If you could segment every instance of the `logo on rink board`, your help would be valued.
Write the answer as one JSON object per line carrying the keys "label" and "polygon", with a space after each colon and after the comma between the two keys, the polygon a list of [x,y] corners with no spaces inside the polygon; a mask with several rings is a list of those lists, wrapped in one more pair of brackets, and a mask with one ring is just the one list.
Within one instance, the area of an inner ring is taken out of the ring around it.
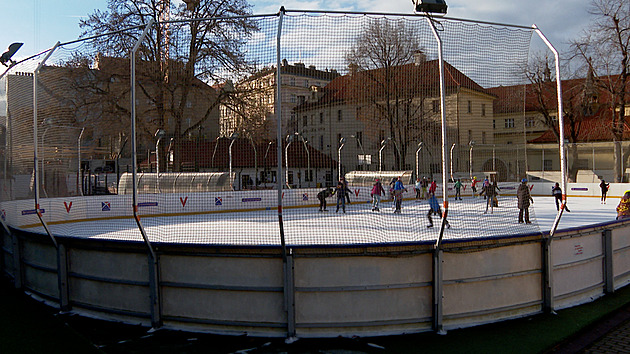
{"label": "logo on rink board", "polygon": [[359,193],[360,193],[360,189],[355,189],[354,192],[356,197],[358,197]]}
{"label": "logo on rink board", "polygon": [[111,206],[110,202],[102,202],[101,204],[102,211],[111,211]]}
{"label": "logo on rink board", "polygon": [[184,197],[186,198],[179,197],[180,202],[182,205],[182,207],[186,207],[185,206],[187,202],[188,196]]}
{"label": "logo on rink board", "polygon": [[302,199],[303,201],[307,201],[309,200],[308,193],[303,193]]}
{"label": "logo on rink board", "polygon": [[242,198],[242,202],[255,202],[260,201],[263,199],[261,198]]}
{"label": "logo on rink board", "polygon": [[69,213],[72,207],[72,201],[68,203],[64,201],[64,205],[67,212],[68,213]]}
{"label": "logo on rink board", "polygon": [[143,207],[158,206],[158,202],[145,202],[141,203],[138,203],[138,207]]}
{"label": "logo on rink board", "polygon": [[217,206],[221,206],[222,204],[222,197],[215,197],[215,205]]}
{"label": "logo on rink board", "polygon": [[[21,214],[24,215],[30,215],[37,214],[37,210],[36,209],[33,209],[29,210],[22,210]],[[39,210],[43,215],[45,213],[45,209],[40,208]]]}

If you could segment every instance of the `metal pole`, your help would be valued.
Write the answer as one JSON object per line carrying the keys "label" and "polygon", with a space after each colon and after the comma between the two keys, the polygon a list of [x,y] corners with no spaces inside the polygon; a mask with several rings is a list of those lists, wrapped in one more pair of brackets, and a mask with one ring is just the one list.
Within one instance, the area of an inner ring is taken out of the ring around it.
{"label": "metal pole", "polygon": [[232,147],[236,139],[231,139],[231,141],[229,147],[229,174],[230,186],[233,191],[234,189],[234,185],[232,175]]}
{"label": "metal pole", "polygon": [[292,136],[288,135],[286,140],[287,142],[285,149],[285,164],[286,174],[285,181],[287,188],[290,188],[289,181],[289,173],[288,154],[288,150],[290,145],[292,141]]}
{"label": "metal pole", "polygon": [[379,175],[382,171],[382,152],[390,138],[388,138],[381,141],[381,147],[379,150]]}
{"label": "metal pole", "polygon": [[81,180],[80,176],[81,166],[81,142],[83,133],[85,128],[83,127],[79,135],[77,143],[78,149],[78,161],[77,182],[77,189],[78,189],[81,196],[83,196],[83,192],[80,184]]}
{"label": "metal pole", "polygon": [[37,104],[38,104],[37,85],[39,73],[41,68],[50,57],[60,44],[60,42],[57,42],[35,69],[33,75],[33,115],[34,153],[33,177],[34,181],[34,195],[35,211],[39,219],[55,247],[55,248],[59,248],[56,240],[49,229],[47,224],[43,219],[39,204],[40,194],[40,187],[41,181],[39,181],[38,172],[38,143],[37,139],[38,133],[38,119],[37,115],[38,111]]}
{"label": "metal pole", "polygon": [[451,181],[454,181],[453,170],[453,151],[456,145],[457,144],[453,143],[450,149],[450,177]]}
{"label": "metal pole", "polygon": [[340,146],[338,150],[338,181],[341,180],[342,174],[341,152],[341,151],[345,144],[345,138],[342,137],[339,142],[340,144]]}
{"label": "metal pole", "polygon": [[469,169],[470,179],[472,182],[473,176],[473,147],[474,143],[475,142],[471,141],[469,143],[470,148],[469,153]]}
{"label": "metal pole", "polygon": [[159,182],[160,176],[159,159],[160,161],[159,154],[159,145],[162,137],[160,136],[159,136],[156,143],[155,147],[156,163],[156,188],[158,193],[160,193],[160,186]]}
{"label": "metal pole", "polygon": [[305,149],[307,154],[307,171],[306,176],[308,176],[309,178],[309,182],[307,185],[308,188],[310,186],[310,182],[312,182],[312,181],[310,177],[310,154],[307,144],[307,141],[300,135],[301,138]]}
{"label": "metal pole", "polygon": [[415,158],[416,166],[416,178],[419,178],[420,174],[419,165],[419,154],[422,149],[423,142],[421,142],[418,144],[418,148],[416,151],[416,160]]}

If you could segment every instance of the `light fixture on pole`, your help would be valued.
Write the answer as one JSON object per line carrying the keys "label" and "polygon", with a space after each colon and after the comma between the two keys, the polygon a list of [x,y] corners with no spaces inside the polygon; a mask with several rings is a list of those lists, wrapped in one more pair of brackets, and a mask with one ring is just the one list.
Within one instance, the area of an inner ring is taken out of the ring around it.
{"label": "light fixture on pole", "polygon": [[157,129],[157,130],[154,135],[157,139],[155,146],[156,166],[156,187],[157,193],[160,193],[160,187],[159,180],[160,176],[159,163],[159,145],[161,140],[165,135],[166,133],[164,129]]}
{"label": "light fixture on pole", "polygon": [[230,138],[231,141],[229,147],[229,174],[230,186],[233,191],[234,189],[234,182],[233,184],[234,179],[232,177],[232,147],[234,143],[239,136],[238,132],[233,132]]}
{"label": "light fixture on pole", "polygon": [[342,170],[341,155],[341,151],[345,144],[346,140],[343,136],[339,141],[340,145],[338,151],[338,179],[340,182],[342,175]]}
{"label": "light fixture on pole", "polygon": [[379,150],[379,175],[382,171],[382,152],[384,148],[385,148],[387,144],[391,139],[389,137],[381,141],[381,146]]}
{"label": "light fixture on pole", "polygon": [[423,142],[419,142],[418,144],[418,148],[416,151],[416,160],[415,158],[416,166],[416,178],[420,178],[419,161],[419,155],[423,147]]}
{"label": "light fixture on pole", "polygon": [[285,181],[286,186],[290,189],[289,180],[289,173],[288,154],[288,150],[290,145],[294,138],[294,135],[287,135],[286,140],[287,143],[285,149],[285,178],[286,176]]}
{"label": "light fixture on pole", "polygon": [[473,146],[475,145],[475,141],[471,140],[469,143],[470,150],[469,151],[469,176],[471,181],[472,181],[473,175]]}
{"label": "light fixture on pole", "polygon": [[453,143],[450,150],[450,175],[451,181],[455,182],[454,181],[453,170],[453,151],[456,145],[457,144]]}
{"label": "light fixture on pole", "polygon": [[415,11],[418,12],[430,13],[447,14],[447,3],[443,0],[412,0],[415,7]]}
{"label": "light fixture on pole", "polygon": [[[23,43],[15,42],[17,43],[14,43],[10,44],[6,51],[1,54],[0,57],[0,63],[7,67],[10,65],[15,65],[15,61],[11,59],[14,54],[22,47]],[[9,65],[6,64],[8,63]]]}

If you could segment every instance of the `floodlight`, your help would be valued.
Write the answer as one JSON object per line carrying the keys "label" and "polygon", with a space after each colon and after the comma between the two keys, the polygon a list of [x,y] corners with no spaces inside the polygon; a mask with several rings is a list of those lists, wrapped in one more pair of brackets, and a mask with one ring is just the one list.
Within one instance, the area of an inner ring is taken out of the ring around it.
{"label": "floodlight", "polygon": [[15,42],[17,43],[12,43],[7,49],[0,57],[0,63],[1,63],[5,66],[10,66],[6,64],[8,63],[7,62],[10,64],[15,64],[15,62],[11,59],[14,54],[20,49],[23,44],[24,43]]}
{"label": "floodlight", "polygon": [[414,4],[416,12],[433,13],[437,13],[446,14],[447,12],[447,5],[445,0],[412,0],[413,5]]}

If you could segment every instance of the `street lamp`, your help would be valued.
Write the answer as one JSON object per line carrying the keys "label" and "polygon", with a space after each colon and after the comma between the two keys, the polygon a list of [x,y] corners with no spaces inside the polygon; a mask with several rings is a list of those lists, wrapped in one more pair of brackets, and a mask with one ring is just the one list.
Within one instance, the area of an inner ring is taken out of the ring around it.
{"label": "street lamp", "polygon": [[156,164],[156,182],[157,192],[160,193],[160,187],[159,180],[160,176],[159,163],[159,144],[161,140],[165,135],[166,133],[164,129],[158,129],[155,133],[154,135],[157,139],[155,146]]}
{"label": "street lamp", "polygon": [[229,147],[229,172],[230,186],[233,191],[234,189],[234,185],[232,175],[232,147],[234,143],[239,136],[238,132],[233,132],[230,138],[231,141]]}
{"label": "street lamp", "polygon": [[338,151],[338,180],[341,180],[342,172],[341,155],[341,151],[345,144],[346,140],[343,136],[339,141],[340,145]]}
{"label": "street lamp", "polygon": [[[362,145],[361,139],[355,135],[350,135],[350,137],[355,138],[359,146],[362,153],[364,164],[366,164],[367,166],[366,155]],[[360,160],[359,162],[361,162]]]}
{"label": "street lamp", "polygon": [[470,150],[469,151],[469,176],[471,181],[472,181],[473,175],[473,146],[475,145],[475,141],[471,140],[469,143]]}
{"label": "street lamp", "polygon": [[457,144],[453,143],[450,150],[450,173],[451,181],[454,181],[453,174],[453,151],[456,145]]}
{"label": "street lamp", "polygon": [[[270,141],[269,140],[268,145],[263,159],[265,164],[265,182],[266,184],[267,176],[268,165],[267,162],[267,156],[270,148],[273,143],[274,142]],[[266,186],[267,185],[263,186],[266,187]]]}
{"label": "street lamp", "polygon": [[391,139],[389,137],[381,141],[381,147],[379,150],[379,175],[382,171],[382,152],[384,148],[385,148],[387,144]]}
{"label": "street lamp", "polygon": [[423,142],[419,142],[418,144],[418,148],[416,151],[416,158],[415,163],[416,161],[416,178],[419,178],[420,176],[419,163],[419,155],[423,147]]}
{"label": "street lamp", "polygon": [[286,175],[285,182],[286,186],[290,189],[289,180],[289,173],[288,154],[288,149],[290,145],[294,138],[294,135],[287,135],[286,140],[287,143],[285,149],[285,163]]}
{"label": "street lamp", "polygon": [[303,135],[300,133],[296,132],[295,135],[299,137],[302,141],[307,154],[307,169],[305,177],[305,182],[307,179],[306,177],[310,176],[310,153],[307,145],[308,141],[304,139]]}
{"label": "street lamp", "polygon": [[255,170],[254,181],[255,189],[257,189],[257,184],[258,186],[257,179],[258,172],[257,161],[257,151],[256,146],[253,140],[251,133],[249,133],[247,134],[253,148],[254,152],[254,166]]}

